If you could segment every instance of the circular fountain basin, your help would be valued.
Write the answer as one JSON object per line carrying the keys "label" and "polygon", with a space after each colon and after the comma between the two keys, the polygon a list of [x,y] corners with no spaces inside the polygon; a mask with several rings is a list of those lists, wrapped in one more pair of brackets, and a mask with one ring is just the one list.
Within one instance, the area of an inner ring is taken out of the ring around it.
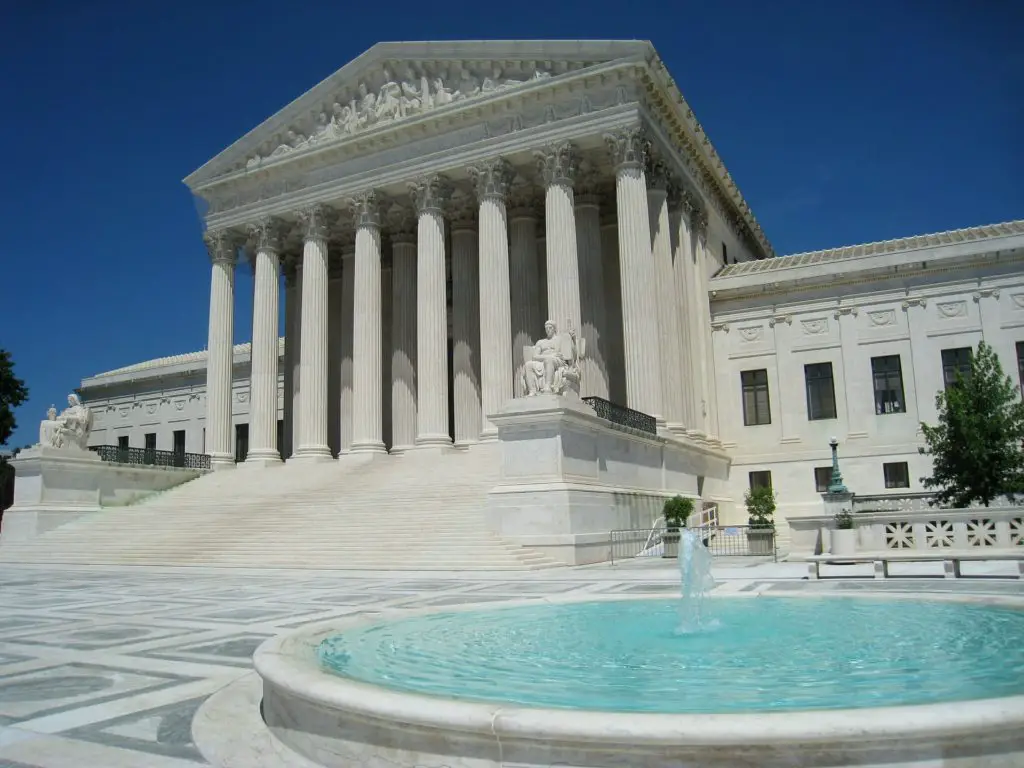
{"label": "circular fountain basin", "polygon": [[264,682],[263,717],[273,733],[292,749],[322,765],[439,766],[595,766],[882,765],[958,759],[959,766],[1024,756],[1024,611],[990,601],[797,597],[730,598],[707,600],[703,632],[679,633],[678,601],[648,599],[519,601],[498,607],[480,606],[365,616],[314,627],[268,641],[257,652],[254,665]]}

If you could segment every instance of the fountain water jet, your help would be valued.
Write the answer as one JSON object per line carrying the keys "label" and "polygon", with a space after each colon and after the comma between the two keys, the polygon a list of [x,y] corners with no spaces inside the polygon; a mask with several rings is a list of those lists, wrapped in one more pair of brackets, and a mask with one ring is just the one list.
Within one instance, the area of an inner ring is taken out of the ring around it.
{"label": "fountain water jet", "polygon": [[698,632],[713,627],[715,622],[703,623],[703,604],[708,592],[714,587],[715,582],[711,572],[712,562],[711,555],[696,531],[692,529],[685,529],[680,533],[679,552],[677,557],[681,583],[680,625],[676,631],[678,635]]}

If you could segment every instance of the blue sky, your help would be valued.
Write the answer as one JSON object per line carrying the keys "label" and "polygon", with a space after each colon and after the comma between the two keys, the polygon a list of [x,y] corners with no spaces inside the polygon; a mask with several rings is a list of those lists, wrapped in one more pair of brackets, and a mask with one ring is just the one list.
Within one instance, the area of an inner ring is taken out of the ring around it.
{"label": "blue sky", "polygon": [[[38,419],[86,376],[149,358],[200,349],[206,345],[209,268],[195,206],[181,179],[254,126],[373,44],[382,40],[525,38],[637,38],[653,40],[779,254],[962,227],[1024,217],[1024,51],[1019,42],[1024,4],[1007,0],[972,3],[938,0],[830,2],[742,1],[719,3],[601,0],[585,3],[414,3],[398,0],[376,3],[183,0],[173,3],[90,0],[37,0],[6,5],[0,26],[0,145],[3,149],[3,195],[0,206],[0,347],[9,349],[31,392],[9,446],[35,442]],[[250,339],[251,276],[239,270],[236,341]]]}

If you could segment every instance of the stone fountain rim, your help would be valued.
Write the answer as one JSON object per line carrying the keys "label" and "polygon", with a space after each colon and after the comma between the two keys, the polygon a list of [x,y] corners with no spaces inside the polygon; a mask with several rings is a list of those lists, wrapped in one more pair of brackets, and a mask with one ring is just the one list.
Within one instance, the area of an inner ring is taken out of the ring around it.
{"label": "stone fountain rim", "polygon": [[[266,641],[254,653],[254,667],[269,689],[362,720],[396,723],[443,732],[473,733],[490,738],[634,747],[693,747],[855,743],[867,740],[897,741],[947,740],[959,733],[976,738],[982,733],[1024,732],[1024,695],[907,706],[728,714],[646,713],[532,707],[498,702],[470,702],[401,691],[349,679],[321,669],[315,652],[322,639],[339,632],[398,619],[433,614],[517,607],[541,603],[558,604],[606,601],[666,599],[664,594],[558,596],[413,609],[385,609],[312,624]],[[1024,610],[1024,597],[955,594],[931,595],[865,593],[836,591],[828,595],[739,593],[715,595],[715,599],[747,599],[770,598],[830,599],[838,596],[871,599],[975,603]]]}

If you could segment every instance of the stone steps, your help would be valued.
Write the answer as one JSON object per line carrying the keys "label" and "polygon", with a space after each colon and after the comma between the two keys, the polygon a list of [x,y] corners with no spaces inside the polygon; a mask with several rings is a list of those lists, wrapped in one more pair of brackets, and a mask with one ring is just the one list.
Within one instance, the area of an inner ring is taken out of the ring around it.
{"label": "stone steps", "polygon": [[485,518],[487,493],[497,483],[499,458],[496,444],[457,452],[411,452],[402,456],[344,457],[335,462],[319,464],[287,464],[262,468],[240,466],[232,471],[212,473],[131,506],[111,508],[46,533],[31,542],[0,543],[0,562],[25,562],[116,565],[188,565],[422,570],[441,569],[490,570],[530,570],[560,565],[549,557],[500,539],[488,527]]}

